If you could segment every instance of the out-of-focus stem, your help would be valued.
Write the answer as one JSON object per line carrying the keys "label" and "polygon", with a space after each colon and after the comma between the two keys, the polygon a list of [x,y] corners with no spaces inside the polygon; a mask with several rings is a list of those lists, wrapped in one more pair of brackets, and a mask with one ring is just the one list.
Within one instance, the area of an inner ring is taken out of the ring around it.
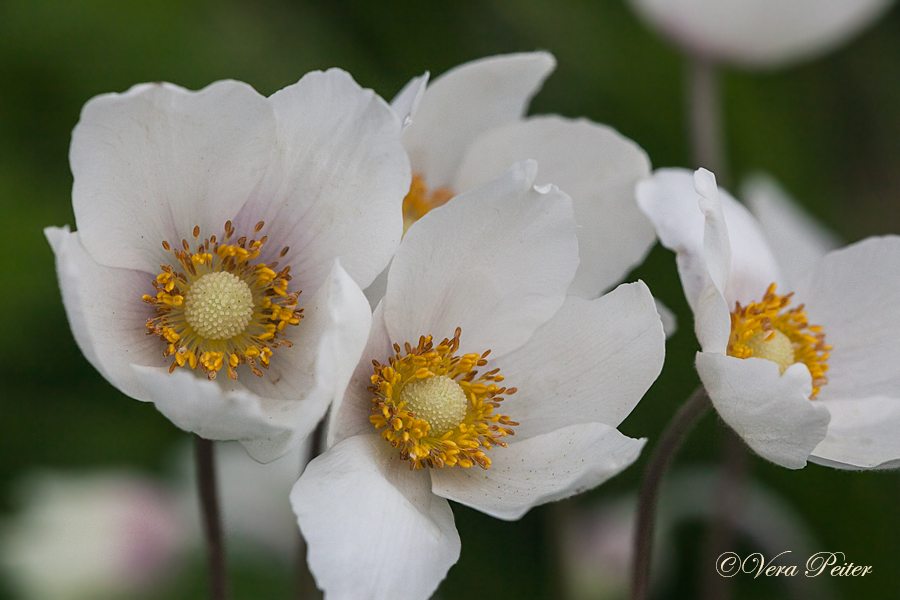
{"label": "out-of-focus stem", "polygon": [[654,451],[646,468],[638,499],[638,509],[632,575],[632,600],[646,600],[649,589],[653,535],[657,501],[662,480],[674,456],[687,436],[711,405],[705,390],[701,385],[685,403],[673,417]]}
{"label": "out-of-focus stem", "polygon": [[736,519],[741,510],[748,468],[747,452],[741,438],[725,425],[725,438],[723,446],[722,468],[716,492],[713,517],[706,542],[705,560],[701,563],[702,600],[729,600],[731,588],[731,579],[722,577],[717,574],[714,567],[716,558],[724,552],[732,550],[733,546]]}
{"label": "out-of-focus stem", "polygon": [[201,510],[208,552],[208,564],[210,595],[210,600],[227,600],[227,586],[224,544],[218,498],[213,442],[195,435],[196,463]]}
{"label": "out-of-focus stem", "polygon": [[689,96],[688,102],[691,145],[694,165],[713,171],[720,183],[727,183],[729,178],[727,162],[725,158],[719,83],[716,65],[702,58],[692,57],[689,61],[688,88]]}

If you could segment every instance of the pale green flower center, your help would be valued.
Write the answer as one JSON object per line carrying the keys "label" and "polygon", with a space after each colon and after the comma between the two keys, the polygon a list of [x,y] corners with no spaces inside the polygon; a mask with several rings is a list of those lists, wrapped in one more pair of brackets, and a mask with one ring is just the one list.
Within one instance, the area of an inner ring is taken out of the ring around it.
{"label": "pale green flower center", "polygon": [[415,413],[418,418],[427,422],[431,426],[430,435],[439,436],[455,428],[465,419],[468,400],[464,391],[456,381],[444,375],[439,375],[430,378],[418,380],[405,385],[400,395],[400,401],[406,403],[407,410]]}
{"label": "pale green flower center", "polygon": [[[773,361],[779,365],[780,373],[783,374],[788,367],[796,362],[795,357],[795,350],[790,338],[779,330],[774,330],[774,332],[764,331],[759,331],[748,339],[744,344],[753,351],[753,356]],[[767,340],[768,336],[772,338]]]}
{"label": "pale green flower center", "polygon": [[222,340],[229,339],[242,333],[252,318],[253,310],[253,296],[249,285],[236,275],[225,271],[205,274],[192,284],[185,297],[185,318],[196,333],[209,340]]}

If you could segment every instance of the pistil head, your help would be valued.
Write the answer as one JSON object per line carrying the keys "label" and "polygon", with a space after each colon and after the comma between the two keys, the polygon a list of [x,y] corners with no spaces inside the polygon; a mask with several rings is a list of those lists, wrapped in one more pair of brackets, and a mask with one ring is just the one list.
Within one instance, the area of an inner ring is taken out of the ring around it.
{"label": "pistil head", "polygon": [[779,365],[780,373],[783,374],[786,369],[795,362],[795,353],[793,345],[790,339],[783,333],[777,329],[771,332],[760,331],[749,338],[745,343],[748,348],[752,351],[754,356],[775,362]]}
{"label": "pistil head", "polygon": [[400,403],[405,403],[408,409],[418,417],[428,422],[432,435],[440,436],[458,426],[466,416],[467,398],[460,385],[445,375],[440,375],[411,382],[404,387],[400,395]]}
{"label": "pistil head", "polygon": [[197,334],[211,340],[225,340],[238,335],[245,330],[251,319],[253,310],[253,295],[248,284],[232,273],[222,271],[206,274],[199,278],[186,293],[184,303],[184,311],[187,322]]}
{"label": "pistil head", "polygon": [[456,356],[461,331],[458,327],[453,338],[444,340],[435,348],[431,336],[421,336],[416,347],[406,343],[403,351],[398,344],[394,344],[395,353],[386,365],[373,361],[375,369],[369,391],[373,393],[373,414],[370,420],[386,441],[399,450],[401,458],[410,461],[410,468],[461,466],[467,468],[476,464],[487,470],[491,463],[485,452],[495,445],[506,447],[503,438],[514,434],[512,427],[519,425],[508,416],[494,413],[505,395],[513,394],[517,389],[497,386],[504,379],[497,368],[480,375],[475,368],[486,366],[489,352]]}
{"label": "pistil head", "polygon": [[822,327],[808,325],[803,304],[791,309],[787,309],[793,294],[782,296],[775,294],[775,283],[769,287],[761,302],[744,307],[737,303],[731,315],[731,334],[726,354],[740,358],[758,357],[778,363],[782,375],[790,365],[800,362],[806,364],[812,377],[813,392],[809,399],[814,399],[827,380],[825,373],[828,369],[827,360],[832,346],[826,344]]}

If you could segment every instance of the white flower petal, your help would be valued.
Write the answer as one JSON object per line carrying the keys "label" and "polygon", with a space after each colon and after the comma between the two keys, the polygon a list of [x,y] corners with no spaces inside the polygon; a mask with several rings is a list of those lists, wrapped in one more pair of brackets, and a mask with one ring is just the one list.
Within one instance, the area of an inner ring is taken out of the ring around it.
{"label": "white flower petal", "polygon": [[534,190],[533,183],[537,166],[532,160],[517,164],[501,177],[454,198],[452,202],[432,210],[410,227],[392,263],[384,303],[384,319],[393,343],[416,343],[421,335],[433,335],[436,341],[453,336],[456,327],[462,327],[460,353],[492,351],[493,356],[500,356],[520,346],[560,308],[578,263],[575,228],[570,198],[554,188],[544,193]]}
{"label": "white flower petal", "polygon": [[[291,432],[289,424],[272,419],[272,405],[283,404],[276,401],[268,401],[268,411],[265,400],[242,388],[239,383],[231,383],[231,390],[226,390],[216,382],[203,379],[189,371],[180,368],[169,374],[168,368],[133,365],[132,369],[159,411],[180,428],[210,440],[247,440],[262,437],[276,438],[280,440],[289,436]],[[271,460],[278,457],[258,457],[248,450],[251,455],[262,462],[266,459]]]}
{"label": "white flower petal", "polygon": [[500,411],[520,424],[515,430],[515,440],[525,439],[578,423],[597,422],[615,427],[629,414],[661,372],[665,351],[665,335],[651,295],[643,281],[632,284],[624,284],[599,299],[589,301],[570,295],[560,311],[537,331],[525,345],[514,352],[490,363],[490,368],[499,367],[506,386],[514,386],[519,390],[503,402]]}
{"label": "white flower petal", "polygon": [[519,119],[524,116],[529,102],[557,63],[551,54],[544,52],[534,52],[498,56],[481,59],[458,66],[435,79],[427,89],[416,112],[414,122],[404,132],[403,140],[414,172],[423,173],[427,186],[434,188],[450,185],[468,147],[484,131]]}
{"label": "white flower petal", "polygon": [[514,162],[529,159],[538,161],[539,171],[535,183],[541,185],[552,183],[571,196],[578,229],[580,264],[569,292],[592,300],[621,281],[626,274],[644,259],[655,240],[654,228],[635,204],[634,184],[650,175],[650,162],[645,152],[636,144],[609,127],[583,119],[573,120],[555,116],[540,116],[492,129],[477,139],[469,149],[452,186],[457,191],[468,190],[501,174]]}
{"label": "white flower petal", "polygon": [[597,486],[625,469],[637,459],[646,439],[632,439],[622,434],[614,428],[600,423],[580,423],[522,441],[510,443],[508,448],[496,448],[489,453],[491,467],[485,471],[479,468],[454,468],[434,469],[432,473],[432,488],[435,494],[461,503],[500,519],[515,520],[521,517],[534,506],[566,498]]}
{"label": "white flower petal", "polygon": [[271,413],[270,420],[290,426],[291,436],[278,435],[276,439],[261,438],[243,441],[253,457],[264,462],[277,458],[311,433],[327,411],[329,404],[342,398],[368,338],[371,321],[371,314],[367,299],[336,259],[329,277],[313,297],[303,305],[304,317],[297,326],[286,329],[286,338],[294,343],[293,348],[278,348],[272,355],[269,368],[261,379],[248,374],[240,380],[252,393],[281,402],[263,402],[263,409]]}
{"label": "white flower petal", "polygon": [[665,334],[667,339],[674,335],[677,331],[678,323],[677,317],[671,309],[658,299],[654,298],[656,309],[661,319]]}
{"label": "white flower petal", "polygon": [[372,433],[375,429],[369,418],[372,414],[372,395],[367,388],[372,385],[371,378],[374,373],[373,360],[377,360],[382,364],[388,364],[389,359],[394,353],[391,341],[384,323],[383,302],[376,307],[373,315],[368,341],[344,394],[342,399],[332,404],[327,435],[327,446],[329,447],[349,437]]}
{"label": "white flower petal", "polygon": [[308,545],[308,562],[319,586],[324,589],[329,600],[427,600],[459,556],[460,542],[448,502],[431,493],[427,471],[410,471],[408,462],[400,459],[398,453],[377,434],[348,438],[311,462],[291,492],[291,502]]}
{"label": "white flower petal", "polygon": [[742,187],[742,196],[755,217],[787,280],[793,286],[804,280],[812,269],[827,252],[843,245],[838,237],[807,213],[787,193],[774,179],[766,175],[757,174],[745,181]]}
{"label": "white flower petal", "polygon": [[[711,279],[704,248],[705,232],[707,220],[700,208],[700,197],[695,187],[693,174],[685,169],[658,169],[651,178],[639,183],[636,188],[637,204],[653,223],[662,245],[676,252],[676,263],[686,298],[694,313],[696,334],[703,350],[724,352],[730,332],[730,322],[729,311],[721,290]],[[727,231],[717,225],[712,231],[724,232],[727,245]],[[722,249],[719,254],[730,253],[730,245]],[[720,256],[721,265],[731,264]]]}
{"label": "white flower petal", "polygon": [[900,398],[900,346],[897,342],[897,334],[900,330],[900,310],[896,307],[900,294],[900,236],[887,236],[867,239],[826,255],[810,276],[806,286],[798,290],[797,299],[805,303],[809,322],[823,327],[826,343],[833,346],[829,359],[828,384],[823,386],[819,396],[822,400],[884,396]]}
{"label": "white flower petal", "polygon": [[812,391],[811,377],[805,364],[799,363],[792,365],[780,376],[777,363],[759,358],[741,359],[710,352],[699,352],[696,361],[699,375],[719,415],[757,454],[777,464],[792,469],[804,468],[810,452],[824,439],[830,418],[828,410],[820,403],[808,399]]}
{"label": "white flower petal", "polygon": [[[716,192],[714,175],[704,169],[699,169],[695,175],[695,183],[702,199],[701,208],[706,216],[706,244],[710,243],[711,227],[722,227],[714,222],[724,218],[727,234],[714,234],[723,238],[706,247],[706,259],[712,274],[721,269],[728,271],[727,284],[723,291],[728,306],[732,307],[736,301],[746,304],[760,301],[769,285],[773,282],[782,287],[784,283],[779,266],[767,243],[759,225],[747,209],[721,188]],[[730,263],[727,268],[712,265],[712,256],[723,256],[722,247],[727,239],[730,250]],[[721,214],[714,208],[715,204],[721,205]],[[707,192],[700,192],[701,186],[706,186]],[[713,275],[714,281],[719,276]],[[706,203],[707,198],[713,202]]]}
{"label": "white flower petal", "polygon": [[157,272],[159,264],[172,262],[160,243],[165,240],[177,246],[183,238],[191,241],[194,225],[201,227],[201,236],[220,235],[227,219],[233,219],[260,181],[275,149],[275,116],[267,100],[248,85],[233,81],[220,81],[194,93],[174,85],[157,83],[137,85],[124,94],[107,94],[93,98],[83,108],[80,120],[74,130],[69,159],[74,177],[73,204],[77,226],[85,248],[101,265]]}
{"label": "white flower petal", "polygon": [[410,185],[409,163],[400,141],[400,125],[397,117],[387,104],[370,90],[364,90],[344,70],[332,69],[326,72],[308,72],[300,81],[277,92],[269,99],[278,119],[279,150],[262,186],[247,203],[236,220],[238,231],[251,230],[258,221],[265,221],[270,244],[265,247],[275,256],[286,244],[290,251],[278,262],[291,266],[291,274],[303,289],[317,289],[328,274],[335,258],[339,258],[344,269],[364,289],[382,271],[397,247],[403,230],[401,205]]}
{"label": "white flower petal", "polygon": [[831,419],[826,437],[815,449],[810,459],[814,462],[827,461],[829,465],[837,463],[844,468],[869,469],[883,467],[900,459],[900,401],[895,397],[872,397],[852,400],[844,399],[819,401],[831,412]]}
{"label": "white flower petal", "polygon": [[695,190],[692,173],[685,169],[664,168],[656,170],[650,178],[638,183],[635,192],[638,206],[652,222],[662,245],[677,253],[678,269],[686,298],[694,311],[701,292],[709,283],[709,274],[703,253],[705,218],[699,207],[699,197]]}
{"label": "white flower petal", "polygon": [[156,338],[146,336],[145,322],[154,315],[152,308],[141,300],[142,295],[152,290],[152,276],[139,271],[106,267],[95,262],[82,245],[79,233],[70,231],[66,228],[45,228],[45,235],[53,248],[64,305],[75,340],[89,362],[113,385],[125,394],[146,402],[151,398],[131,369],[130,364],[160,366],[164,364],[163,349]]}
{"label": "white flower petal", "polygon": [[729,311],[736,301],[746,304],[761,300],[770,283],[784,284],[779,269],[752,215],[726,192],[716,187],[714,176],[703,168],[692,175],[685,169],[662,169],[655,172],[652,178],[638,184],[636,192],[639,206],[654,223],[662,244],[677,253],[677,265],[686,297],[695,315],[695,331],[704,351],[724,352],[730,330]]}
{"label": "white flower petal", "polygon": [[403,127],[408,127],[412,122],[413,117],[424,94],[430,75],[427,71],[423,75],[414,78],[410,80],[391,102],[391,107],[397,115]]}
{"label": "white flower petal", "polygon": [[816,56],[838,46],[880,17],[893,4],[890,0],[653,0],[631,0],[631,4],[643,18],[686,50],[704,57],[757,68],[782,66]]}

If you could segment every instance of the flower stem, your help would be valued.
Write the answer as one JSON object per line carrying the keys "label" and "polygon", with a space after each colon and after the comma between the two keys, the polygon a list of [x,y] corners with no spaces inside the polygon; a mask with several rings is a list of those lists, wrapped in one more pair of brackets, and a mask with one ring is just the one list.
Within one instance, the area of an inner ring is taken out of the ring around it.
{"label": "flower stem", "polygon": [[656,505],[662,480],[674,456],[689,433],[711,406],[706,390],[701,386],[692,395],[673,417],[650,458],[639,493],[632,576],[632,600],[645,600],[649,589],[649,580]]}
{"label": "flower stem", "polygon": [[719,81],[716,65],[703,58],[690,57],[688,80],[689,96],[689,119],[692,151],[694,164],[712,171],[720,184],[728,184],[728,169],[724,154]]}
{"label": "flower stem", "polygon": [[734,525],[741,510],[745,492],[748,467],[748,458],[747,451],[740,437],[729,427],[722,424],[725,434],[720,479],[716,492],[715,511],[706,541],[705,559],[701,566],[702,600],[729,600],[731,590],[731,579],[718,575],[713,567],[716,559],[722,552],[731,550],[735,535]]}
{"label": "flower stem", "polygon": [[[317,600],[322,598],[322,593],[318,588],[307,563],[307,545],[298,528],[297,535],[298,542],[296,555],[295,594],[296,600]],[[310,449],[306,465],[323,452],[326,432],[326,417],[321,420],[311,435]]]}
{"label": "flower stem", "polygon": [[226,600],[227,592],[224,545],[218,499],[213,442],[195,435],[196,460],[197,474],[201,508],[208,551],[208,566],[211,600]]}

